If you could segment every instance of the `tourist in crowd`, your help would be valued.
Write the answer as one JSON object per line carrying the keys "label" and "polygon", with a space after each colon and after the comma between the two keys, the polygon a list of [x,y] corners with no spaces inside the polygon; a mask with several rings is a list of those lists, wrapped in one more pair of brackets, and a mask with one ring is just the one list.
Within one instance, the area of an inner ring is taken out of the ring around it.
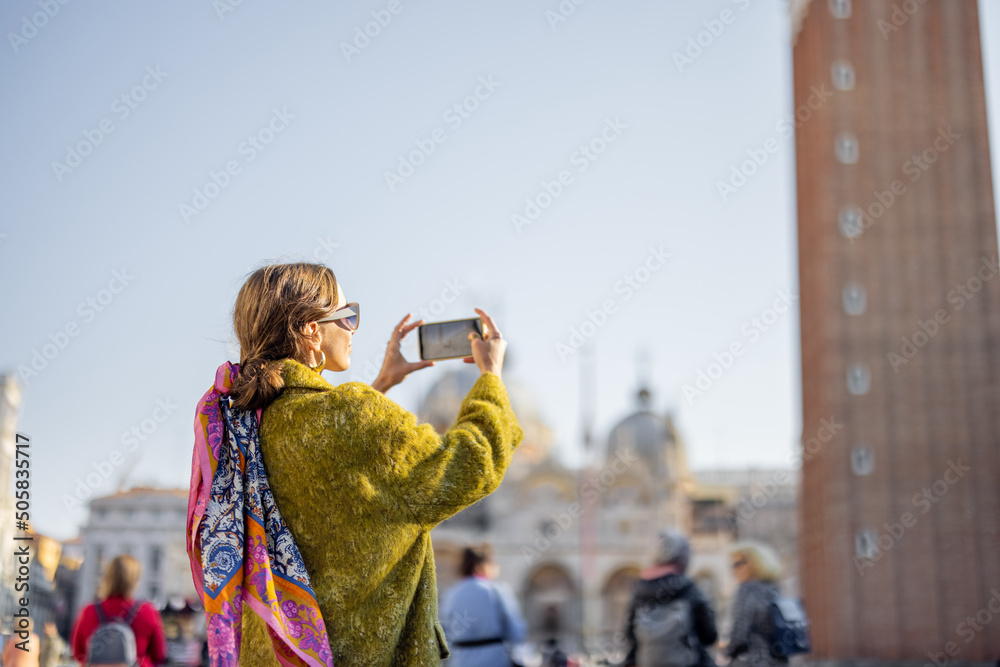
{"label": "tourist in crowd", "polygon": [[515,645],[526,640],[526,625],[516,600],[509,588],[495,582],[498,571],[488,544],[464,549],[460,570],[463,579],[445,594],[441,612],[444,629],[452,649],[450,664],[454,667],[511,667],[510,652]]}
{"label": "tourist in crowd", "polygon": [[5,667],[38,667],[40,650],[38,635],[33,632],[34,626],[33,619],[29,617],[15,617],[12,624],[14,629],[13,634],[6,637],[6,641],[0,654],[0,666]]}
{"label": "tourist in crowd", "polygon": [[731,566],[739,585],[732,607],[732,628],[725,654],[738,663],[742,662],[752,667],[766,667],[788,663],[788,659],[772,657],[769,639],[772,633],[772,623],[769,611],[771,605],[779,596],[777,582],[781,574],[780,560],[771,548],[761,543],[748,541],[736,544],[731,550]]}
{"label": "tourist in crowd", "polygon": [[714,663],[707,650],[719,639],[712,608],[704,594],[685,574],[690,558],[690,546],[688,540],[676,530],[665,530],[659,534],[657,550],[653,565],[641,572],[627,610],[625,632],[629,652],[624,663],[627,667],[657,667],[661,665],[688,665],[702,667],[714,667]]}
{"label": "tourist in crowd", "polygon": [[40,667],[58,667],[65,651],[66,644],[60,635],[54,622],[49,621],[44,624],[44,631],[41,637],[39,663]]}
{"label": "tourist in crowd", "polygon": [[[449,653],[439,621],[431,531],[436,525],[497,489],[522,435],[500,377],[506,343],[491,316],[477,309],[485,326],[484,335],[470,334],[472,355],[464,361],[476,364],[482,373],[465,398],[454,425],[442,435],[385,396],[385,392],[431,362],[408,362],[399,351],[404,337],[422,322],[403,318],[391,333],[382,369],[371,386],[356,381],[333,386],[320,373],[347,371],[361,307],[349,302],[331,270],[320,264],[269,265],[252,273],[235,299],[234,324],[242,361],[218,368],[215,384],[199,404],[187,534],[189,555],[207,615],[209,652],[213,663],[277,666],[276,651],[295,655],[306,664],[433,666]],[[246,532],[231,530],[233,517]]]}
{"label": "tourist in crowd", "polygon": [[101,600],[83,608],[75,622],[70,641],[74,658],[82,664],[87,664],[91,638],[101,624],[101,614],[107,620],[120,619],[131,628],[135,638],[138,667],[152,667],[166,662],[166,645],[160,614],[152,604],[134,599],[135,590],[140,578],[142,569],[138,561],[130,555],[122,554],[112,559],[105,570],[101,587]]}
{"label": "tourist in crowd", "polygon": [[542,667],[569,667],[569,659],[567,655],[560,645],[558,639],[551,637],[546,641],[542,651]]}

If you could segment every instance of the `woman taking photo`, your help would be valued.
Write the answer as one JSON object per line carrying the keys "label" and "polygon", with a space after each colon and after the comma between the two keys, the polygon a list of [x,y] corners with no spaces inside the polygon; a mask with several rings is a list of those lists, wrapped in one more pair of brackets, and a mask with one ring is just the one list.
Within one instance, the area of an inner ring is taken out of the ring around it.
{"label": "woman taking photo", "polygon": [[787,658],[772,657],[770,642],[773,628],[769,612],[770,606],[779,596],[777,583],[781,574],[780,560],[771,548],[763,544],[754,542],[743,542],[735,545],[731,551],[731,563],[734,575],[740,584],[733,603],[732,618],[732,630],[725,652],[733,661],[733,665],[743,664],[752,667],[768,667],[788,664]]}
{"label": "woman taking photo", "polygon": [[380,374],[371,386],[356,382],[333,386],[321,377],[322,370],[343,371],[350,367],[351,339],[359,325],[360,307],[347,301],[330,268],[310,263],[266,266],[250,275],[235,301],[234,324],[241,351],[240,365],[223,364],[197,410],[187,543],[195,582],[206,606],[211,665],[307,665],[436,666],[449,653],[439,622],[434,562],[430,533],[434,526],[496,490],[522,436],[500,377],[506,344],[491,317],[477,308],[487,331],[472,340],[473,355],[464,361],[476,364],[482,373],[463,402],[456,422],[443,436],[383,395],[385,391],[430,362],[407,363],[400,352],[401,340],[421,322],[401,321],[392,334]]}

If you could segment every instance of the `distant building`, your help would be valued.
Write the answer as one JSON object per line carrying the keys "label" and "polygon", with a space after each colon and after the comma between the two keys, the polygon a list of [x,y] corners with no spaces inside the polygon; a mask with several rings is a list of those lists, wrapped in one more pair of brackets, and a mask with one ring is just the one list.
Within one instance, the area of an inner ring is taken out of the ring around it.
{"label": "distant building", "polygon": [[[60,593],[57,588],[56,574],[60,563],[62,546],[57,540],[30,530],[28,536],[32,538],[29,544],[32,559],[29,566],[30,587],[27,594],[29,614],[40,628],[42,623],[55,620],[61,608]],[[22,593],[16,593],[19,598]]]}
{"label": "distant building", "polygon": [[[551,456],[552,435],[535,410],[532,394],[509,379],[504,380],[525,437],[500,488],[489,497],[439,525],[433,533],[439,588],[443,591],[457,581],[457,561],[463,546],[486,541],[493,544],[502,578],[518,596],[529,625],[531,639],[538,643],[554,637],[567,649],[621,658],[623,616],[639,571],[651,563],[658,530],[675,526],[690,536],[693,554],[688,573],[714,602],[721,632],[727,630],[729,602],[736,588],[727,550],[739,536],[756,538],[774,545],[786,562],[786,594],[796,594],[796,525],[794,520],[799,475],[794,471],[761,470],[689,471],[684,444],[670,416],[653,411],[649,392],[640,391],[635,412],[625,416],[610,432],[599,454],[600,465],[583,471],[565,467]],[[196,598],[184,543],[187,491],[137,488],[91,501],[89,519],[79,539],[64,543],[63,560],[67,565],[82,558],[73,605],[75,612],[95,598],[103,566],[118,553],[130,553],[144,565],[137,596],[162,606],[179,598]],[[454,422],[460,403],[479,375],[472,367],[448,374],[433,386],[422,403],[421,418],[443,431]]]}
{"label": "distant building", "polygon": [[162,608],[173,597],[196,599],[185,542],[185,532],[188,490],[183,489],[134,488],[117,494],[94,499],[90,502],[88,522],[82,532],[84,558],[79,577],[75,607],[76,611],[95,599],[105,565],[118,554],[130,554],[142,564],[142,574],[135,597],[148,600]]}
{"label": "distant building", "polygon": [[[714,601],[721,630],[728,630],[728,605],[737,585],[731,573],[728,549],[738,537],[753,537],[773,544],[783,556],[789,577],[786,593],[795,595],[797,552],[795,514],[798,474],[794,471],[689,471],[685,448],[670,416],[653,411],[649,392],[639,392],[636,411],[622,419],[610,432],[596,468],[581,471],[563,466],[550,456],[551,435],[540,421],[530,394],[511,380],[505,379],[512,405],[526,436],[497,492],[436,527],[433,536],[440,590],[444,591],[457,580],[456,566],[463,546],[486,541],[493,545],[501,578],[518,594],[532,640],[539,644],[554,636],[566,649],[614,659],[623,657],[621,635],[625,609],[640,571],[651,563],[658,531],[672,526],[690,535],[693,553],[688,573]],[[479,374],[469,368],[446,375],[427,394],[419,416],[442,432],[454,422],[461,402]],[[743,501],[749,508],[741,519],[737,511]]]}
{"label": "distant building", "polygon": [[[800,471],[785,469],[728,469],[724,470],[700,470],[692,472],[696,483],[690,494],[692,521],[691,533],[693,550],[710,552],[720,536],[728,533],[734,540],[753,540],[765,543],[774,548],[781,559],[784,569],[783,594],[799,598],[799,533]],[[715,596],[717,614],[726,620],[724,631],[728,632],[729,597]],[[719,566],[725,569],[731,566],[727,557]],[[706,594],[711,592],[703,585]]]}
{"label": "distant building", "polygon": [[79,581],[83,563],[84,545],[83,538],[79,536],[70,540],[62,541],[61,546],[61,551],[53,579],[55,603],[53,609],[54,620],[61,635],[68,638],[70,635],[79,592]]}

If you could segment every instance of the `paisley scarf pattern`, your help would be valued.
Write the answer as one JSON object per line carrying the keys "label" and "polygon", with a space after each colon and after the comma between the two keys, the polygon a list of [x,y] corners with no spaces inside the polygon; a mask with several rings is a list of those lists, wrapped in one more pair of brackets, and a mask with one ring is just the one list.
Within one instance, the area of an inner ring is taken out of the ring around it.
{"label": "paisley scarf pattern", "polygon": [[215,384],[199,402],[194,425],[195,439],[188,510],[186,540],[194,582],[205,608],[211,666],[233,667],[239,665],[242,615],[244,602],[266,622],[278,662],[287,666],[332,667],[333,661],[325,625],[300,552],[277,507],[267,479],[259,445],[260,411],[242,411],[231,407],[227,394],[240,368],[227,362],[218,368]]}

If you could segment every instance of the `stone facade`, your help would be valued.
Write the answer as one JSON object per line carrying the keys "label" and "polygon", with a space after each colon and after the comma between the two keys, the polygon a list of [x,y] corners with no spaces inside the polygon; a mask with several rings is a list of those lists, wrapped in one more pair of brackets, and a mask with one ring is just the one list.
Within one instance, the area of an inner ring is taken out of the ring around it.
{"label": "stone facade", "polygon": [[[609,434],[597,457],[599,464],[582,470],[565,467],[550,456],[551,434],[534,410],[531,394],[507,379],[508,391],[526,437],[498,491],[438,526],[433,533],[439,588],[442,592],[457,581],[457,563],[464,545],[491,542],[504,580],[516,592],[536,645],[554,636],[569,651],[585,650],[614,659],[622,657],[621,627],[633,584],[641,569],[651,564],[657,530],[674,526],[690,535],[693,553],[688,575],[695,579],[714,603],[721,632],[729,628],[728,607],[736,586],[729,567],[728,549],[738,537],[759,539],[776,546],[786,565],[785,593],[796,595],[797,580],[795,507],[797,502],[798,473],[790,470],[739,470],[689,471],[684,446],[670,417],[652,410],[648,392],[640,393],[636,411],[622,419]],[[64,545],[67,556],[82,556],[74,603],[77,610],[94,599],[104,564],[118,553],[131,553],[144,565],[137,595],[162,605],[171,597],[195,598],[183,541],[187,490],[135,489],[90,501],[90,516],[80,538]],[[454,421],[461,401],[478,376],[473,368],[444,376],[424,399],[421,417],[443,431]]]}
{"label": "stone facade", "polygon": [[126,553],[136,558],[142,566],[142,574],[135,597],[150,601],[162,608],[169,598],[197,599],[185,546],[185,531],[187,504],[187,489],[169,489],[135,488],[115,494],[90,501],[88,524],[82,529],[83,561],[78,578],[74,617],[80,608],[95,600],[104,567],[115,556]]}
{"label": "stone facade", "polygon": [[[534,411],[530,394],[509,379],[504,380],[526,437],[499,489],[485,500],[441,524],[433,533],[441,592],[457,581],[456,569],[463,546],[488,541],[493,547],[502,580],[516,592],[529,627],[531,640],[537,644],[554,637],[567,649],[615,659],[623,658],[622,626],[633,583],[641,570],[651,564],[658,530],[675,526],[690,536],[693,553],[688,571],[715,604],[721,632],[729,630],[728,606],[737,585],[730,572],[728,550],[738,536],[770,542],[784,558],[787,572],[786,594],[796,594],[797,547],[795,513],[799,477],[796,471],[689,471],[684,447],[670,416],[653,412],[648,392],[640,392],[636,411],[614,426],[597,456],[599,464],[579,471],[561,465],[549,455],[550,435]],[[442,431],[455,420],[459,404],[478,374],[472,368],[446,375],[427,395],[420,417]]]}

